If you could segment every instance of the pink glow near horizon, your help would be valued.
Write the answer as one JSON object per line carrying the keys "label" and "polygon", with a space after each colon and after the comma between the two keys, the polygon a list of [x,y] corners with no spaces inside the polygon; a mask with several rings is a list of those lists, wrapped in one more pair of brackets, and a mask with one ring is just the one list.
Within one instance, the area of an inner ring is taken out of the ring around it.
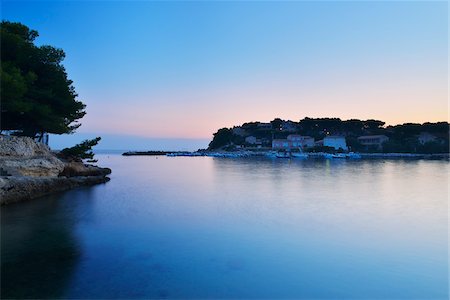
{"label": "pink glow near horizon", "polygon": [[102,105],[88,102],[87,115],[82,121],[83,125],[78,131],[83,132],[91,131],[151,137],[192,138],[210,138],[219,128],[236,126],[249,121],[267,122],[277,117],[297,121],[305,117],[338,117],[342,119],[379,119],[390,125],[412,122],[416,123],[444,121],[449,121],[446,85],[441,82],[429,80],[431,82],[412,82],[402,85],[397,82],[370,85],[356,82],[352,84],[336,86],[324,85],[322,89],[298,87],[290,85],[266,85],[216,89],[207,88],[200,90],[192,89],[180,91],[162,92],[156,95],[150,95],[151,102],[144,98],[109,103],[107,109]]}

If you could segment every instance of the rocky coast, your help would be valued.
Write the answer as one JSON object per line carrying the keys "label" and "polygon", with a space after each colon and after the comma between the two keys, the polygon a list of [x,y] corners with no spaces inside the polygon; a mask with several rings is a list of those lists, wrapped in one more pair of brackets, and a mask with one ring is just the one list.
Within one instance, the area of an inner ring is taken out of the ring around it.
{"label": "rocky coast", "polygon": [[102,168],[95,166],[82,164],[84,163],[80,161],[66,161],[60,158],[45,145],[37,142],[28,137],[20,137],[0,135],[0,204],[3,205],[14,202],[24,201],[40,197],[45,195],[70,189],[81,186],[92,185],[106,182],[110,180],[108,176],[112,171],[108,168]]}

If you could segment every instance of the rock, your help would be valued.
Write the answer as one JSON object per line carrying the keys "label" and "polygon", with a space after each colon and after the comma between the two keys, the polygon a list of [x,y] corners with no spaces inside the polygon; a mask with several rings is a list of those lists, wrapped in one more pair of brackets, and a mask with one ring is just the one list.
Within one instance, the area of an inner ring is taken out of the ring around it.
{"label": "rock", "polygon": [[64,170],[65,164],[60,160],[53,156],[44,156],[42,157],[31,157],[27,158],[9,157],[0,157],[0,167],[13,175],[32,176],[36,177],[43,176],[47,177],[52,176],[56,177]]}
{"label": "rock", "polygon": [[7,173],[12,175],[33,176],[57,176],[64,170],[64,163],[60,160],[50,151],[49,147],[44,144],[36,142],[31,137],[26,137],[8,136],[0,135],[0,168],[4,170]]}
{"label": "rock", "polygon": [[65,190],[84,185],[90,185],[107,182],[111,179],[105,176],[111,173],[110,168],[101,168],[94,166],[85,165],[81,162],[64,162],[56,157],[45,144],[39,143],[28,137],[24,137],[6,136],[0,135],[0,204],[4,204],[37,198],[48,194]]}
{"label": "rock", "polygon": [[66,162],[64,169],[60,174],[60,176],[72,177],[77,176],[105,176],[110,174],[111,173],[111,169],[107,168],[102,168],[94,166],[86,165],[81,162],[68,162],[67,164]]}
{"label": "rock", "polygon": [[0,135],[0,156],[12,156],[21,157],[44,156],[52,155],[52,154],[48,146],[42,143],[35,142],[32,138],[28,137],[24,137],[10,136]]}

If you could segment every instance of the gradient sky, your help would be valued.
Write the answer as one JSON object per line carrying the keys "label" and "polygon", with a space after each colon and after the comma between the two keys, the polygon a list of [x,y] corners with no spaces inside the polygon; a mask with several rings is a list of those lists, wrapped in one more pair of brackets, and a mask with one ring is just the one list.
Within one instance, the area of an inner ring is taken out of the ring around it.
{"label": "gradient sky", "polygon": [[310,117],[370,118],[381,119],[389,124],[449,120],[447,96],[448,80],[448,2],[202,2],[90,1],[2,1],[2,19],[24,23],[41,34],[36,43],[54,45],[65,50],[67,57],[64,64],[81,100],[87,104],[87,113],[78,132],[84,134],[130,135],[155,138],[186,138],[209,139],[219,127],[229,127],[248,121],[269,121],[276,117],[294,120]]}

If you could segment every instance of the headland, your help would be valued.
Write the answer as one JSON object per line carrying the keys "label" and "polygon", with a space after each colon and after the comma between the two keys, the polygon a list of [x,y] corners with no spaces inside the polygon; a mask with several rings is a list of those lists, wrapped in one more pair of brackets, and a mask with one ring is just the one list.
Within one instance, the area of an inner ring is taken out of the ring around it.
{"label": "headland", "polygon": [[107,176],[112,172],[109,168],[102,168],[91,165],[86,165],[81,161],[67,161],[57,156],[57,153],[50,151],[49,147],[28,137],[21,137],[0,135],[0,205],[34,199],[49,194],[66,190],[81,186],[91,185],[108,182],[111,179]]}

